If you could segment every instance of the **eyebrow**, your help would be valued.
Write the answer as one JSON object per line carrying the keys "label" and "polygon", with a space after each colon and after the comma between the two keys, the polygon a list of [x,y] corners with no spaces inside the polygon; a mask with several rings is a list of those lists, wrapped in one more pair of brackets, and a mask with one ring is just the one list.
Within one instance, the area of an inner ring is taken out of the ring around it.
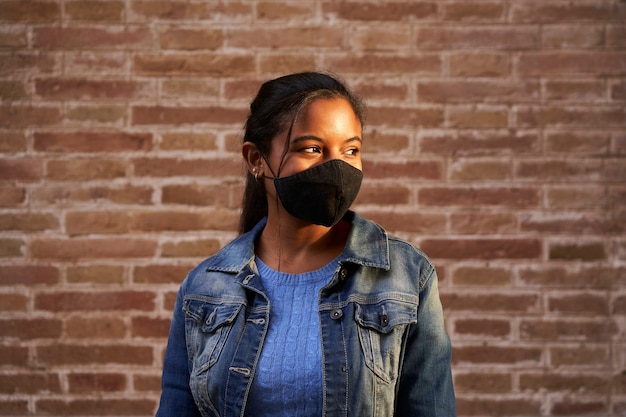
{"label": "eyebrow", "polygon": [[[292,142],[293,144],[304,141],[311,140],[318,142],[324,142],[324,139],[321,138],[313,135],[303,135],[305,136],[300,136],[293,139]],[[362,139],[357,136],[353,136],[355,137],[347,138],[344,142],[344,143],[348,143],[356,141],[362,143]]]}

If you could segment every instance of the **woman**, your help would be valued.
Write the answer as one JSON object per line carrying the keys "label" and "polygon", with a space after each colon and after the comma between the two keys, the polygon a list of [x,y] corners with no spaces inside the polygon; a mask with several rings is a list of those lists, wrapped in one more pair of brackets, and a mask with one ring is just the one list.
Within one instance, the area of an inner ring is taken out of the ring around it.
{"label": "woman", "polygon": [[362,179],[360,150],[362,145],[363,108],[359,100],[341,83],[325,73],[292,74],[264,83],[250,107],[242,149],[248,172],[239,237],[191,271],[179,289],[164,364],[159,417],[190,416],[360,416],[455,416],[455,402],[450,368],[451,346],[444,327],[435,269],[423,253],[406,242],[387,235],[381,227],[348,210],[357,195]]}

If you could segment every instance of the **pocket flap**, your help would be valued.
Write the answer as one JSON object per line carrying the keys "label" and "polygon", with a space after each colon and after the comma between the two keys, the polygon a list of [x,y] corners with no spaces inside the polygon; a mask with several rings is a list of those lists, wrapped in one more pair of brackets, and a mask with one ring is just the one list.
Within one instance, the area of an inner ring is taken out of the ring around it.
{"label": "pocket flap", "polygon": [[217,304],[199,300],[191,299],[186,299],[183,304],[183,309],[187,317],[197,322],[200,326],[202,331],[208,333],[214,332],[218,328],[226,324],[232,323],[243,305],[238,303],[234,304]]}
{"label": "pocket flap", "polygon": [[396,326],[400,324],[408,324],[417,322],[417,304],[395,300],[384,300],[374,304],[369,304],[357,303],[355,311],[355,319],[360,326],[375,330],[380,333],[388,333]]}

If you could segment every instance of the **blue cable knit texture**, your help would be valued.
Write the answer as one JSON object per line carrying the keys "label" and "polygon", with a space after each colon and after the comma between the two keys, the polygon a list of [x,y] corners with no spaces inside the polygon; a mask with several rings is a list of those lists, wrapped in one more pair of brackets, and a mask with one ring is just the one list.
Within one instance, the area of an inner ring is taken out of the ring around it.
{"label": "blue cable knit texture", "polygon": [[252,385],[246,409],[246,416],[257,417],[317,417],[322,415],[323,388],[322,382],[321,347],[318,311],[318,292],[330,279],[337,266],[336,260],[318,270],[301,274],[287,274],[278,272],[270,268],[257,258],[257,264],[262,281],[270,300],[270,324]]}

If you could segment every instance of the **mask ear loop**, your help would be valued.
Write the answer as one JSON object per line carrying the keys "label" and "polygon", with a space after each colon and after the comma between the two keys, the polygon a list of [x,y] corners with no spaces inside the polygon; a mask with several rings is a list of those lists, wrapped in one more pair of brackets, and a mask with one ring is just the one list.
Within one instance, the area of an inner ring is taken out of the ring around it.
{"label": "mask ear loop", "polygon": [[[265,156],[266,155],[261,155],[273,176],[271,177],[262,174],[263,178],[275,180],[275,179],[280,178],[280,174],[284,165],[286,156],[288,152],[293,129],[294,126],[302,109],[308,104],[305,99],[296,110],[288,129],[277,173],[274,172]],[[282,250],[281,233],[281,222],[279,216],[280,211],[279,208],[279,199],[277,194],[274,202],[276,202],[277,224],[278,253],[277,266],[277,272],[281,271]]]}

